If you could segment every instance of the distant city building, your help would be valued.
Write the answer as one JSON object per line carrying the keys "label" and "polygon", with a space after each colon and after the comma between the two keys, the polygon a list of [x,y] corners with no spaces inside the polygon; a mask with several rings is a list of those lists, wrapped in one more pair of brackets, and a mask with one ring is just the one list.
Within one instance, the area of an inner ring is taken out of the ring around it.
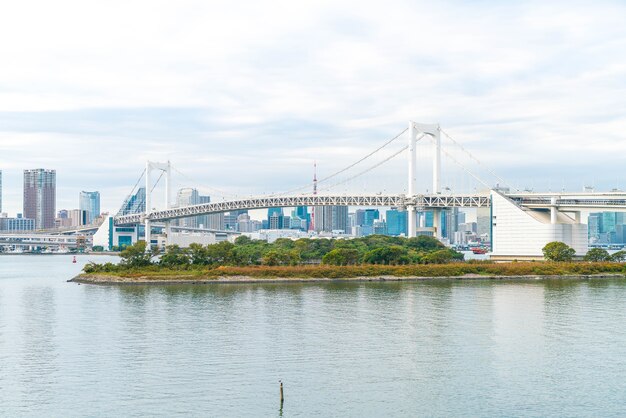
{"label": "distant city building", "polygon": [[[208,226],[210,222],[209,217],[210,215],[201,215],[196,217],[196,221],[197,227],[201,227],[206,229],[210,229]],[[203,204],[210,203],[211,199],[210,200],[210,196],[204,195],[198,195],[198,199],[197,204]]]}
{"label": "distant city building", "polygon": [[230,213],[223,215],[224,225],[224,230],[229,231],[237,231],[238,229],[238,216],[234,214]]}
{"label": "distant city building", "polygon": [[[306,206],[299,206],[295,208],[295,212],[293,217],[296,217],[300,219],[303,223],[301,221],[300,225],[300,229],[306,231],[309,229],[309,225],[311,220],[311,216],[308,212],[308,207]],[[292,227],[293,229],[293,224]]]}
{"label": "distant city building", "polygon": [[314,209],[315,231],[322,232],[343,231],[343,233],[349,234],[351,230],[348,217],[348,206],[316,206]]}
{"label": "distant city building", "polygon": [[23,200],[24,218],[35,219],[35,229],[42,229],[53,228],[54,224],[56,208],[56,171],[45,169],[33,169],[31,170],[24,170],[24,181]]}
{"label": "distant city building", "polygon": [[100,194],[98,191],[90,192],[84,191],[79,192],[79,209],[87,212],[86,224],[92,224],[95,219],[100,215]]}
{"label": "distant city building", "polygon": [[387,226],[385,221],[383,220],[377,220],[373,222],[373,233],[376,235],[386,235],[387,233]]}
{"label": "distant city building", "polygon": [[588,238],[590,243],[597,244],[626,244],[626,217],[624,213],[618,212],[600,212],[598,213],[590,213],[588,217]]}
{"label": "distant city building", "polygon": [[35,229],[35,220],[22,217],[22,214],[17,214],[17,217],[13,218],[5,217],[4,216],[0,217],[0,231],[7,232],[12,232],[31,231]]}
{"label": "distant city building", "polygon": [[269,208],[267,218],[268,225],[268,229],[283,229],[284,225],[284,217],[283,208]]}
{"label": "distant city building", "polygon": [[[199,194],[197,189],[191,188],[183,188],[178,190],[176,201],[176,207],[184,207],[199,204],[200,202]],[[183,227],[194,228],[198,228],[198,215],[193,217],[189,217],[183,218],[176,220],[177,225]]]}
{"label": "distant city building", "polygon": [[217,213],[213,214],[206,215],[207,224],[203,226],[207,229],[223,231],[225,230],[225,222],[224,217],[225,217],[224,213]]}
{"label": "distant city building", "polygon": [[402,235],[407,236],[408,224],[408,214],[407,210],[401,211],[395,208],[386,211],[387,234],[393,236],[397,236]]}
{"label": "distant city building", "polygon": [[69,210],[69,218],[71,221],[70,227],[74,227],[81,226],[89,224],[88,223],[88,211],[79,209]]}

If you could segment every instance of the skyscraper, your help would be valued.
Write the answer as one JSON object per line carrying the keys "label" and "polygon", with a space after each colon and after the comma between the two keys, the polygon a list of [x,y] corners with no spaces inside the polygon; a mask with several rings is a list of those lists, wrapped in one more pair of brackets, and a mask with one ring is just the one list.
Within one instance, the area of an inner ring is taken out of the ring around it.
{"label": "skyscraper", "polygon": [[31,218],[35,220],[35,228],[40,229],[53,228],[56,209],[56,171],[45,169],[33,169],[31,170],[24,170],[24,187],[23,202],[24,218]]}
{"label": "skyscraper", "polygon": [[406,210],[400,212],[397,208],[393,208],[386,211],[386,218],[387,234],[392,236],[407,235],[408,224],[408,214]]}
{"label": "skyscraper", "polygon": [[[199,194],[197,189],[191,188],[183,188],[178,190],[177,196],[176,203],[178,207],[184,207],[198,204],[200,203]],[[198,217],[189,217],[185,218],[178,219],[178,225],[183,227],[194,228],[198,227]]]}
{"label": "skyscraper", "polygon": [[345,233],[349,233],[351,228],[350,229],[348,214],[348,206],[314,206],[315,231],[320,232],[325,231],[323,232],[341,231]]}
{"label": "skyscraper", "polygon": [[90,192],[85,191],[81,191],[79,195],[79,209],[86,212],[86,224],[92,224],[95,218],[97,218],[100,214],[100,194],[98,191]]}

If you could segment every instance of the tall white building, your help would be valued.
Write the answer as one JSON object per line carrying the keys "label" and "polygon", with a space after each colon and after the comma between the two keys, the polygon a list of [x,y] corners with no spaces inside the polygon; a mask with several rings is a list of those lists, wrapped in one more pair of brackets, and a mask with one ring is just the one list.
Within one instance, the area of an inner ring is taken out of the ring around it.
{"label": "tall white building", "polygon": [[587,232],[587,225],[580,223],[580,216],[570,216],[566,213],[558,212],[554,207],[552,212],[522,208],[505,196],[493,190],[491,194],[492,204],[492,253],[491,258],[495,260],[506,260],[543,259],[542,249],[548,243],[554,241],[563,242],[575,250],[577,256],[584,256],[588,251]]}

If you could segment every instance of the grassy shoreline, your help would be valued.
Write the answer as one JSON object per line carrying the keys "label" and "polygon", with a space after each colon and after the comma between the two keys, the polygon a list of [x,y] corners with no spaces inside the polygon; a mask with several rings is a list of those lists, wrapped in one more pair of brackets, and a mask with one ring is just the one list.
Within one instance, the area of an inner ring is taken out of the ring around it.
{"label": "grassy shoreline", "polygon": [[146,284],[201,283],[319,282],[330,281],[411,281],[441,279],[449,280],[466,279],[504,279],[626,277],[626,263],[593,263],[575,262],[557,263],[541,262],[479,263],[463,262],[459,263],[424,265],[398,265],[394,266],[376,265],[334,266],[321,265],[317,266],[256,266],[244,267],[228,266],[208,267],[189,269],[175,269],[153,266],[114,272],[82,273],[69,281],[75,282],[108,284],[129,283]]}

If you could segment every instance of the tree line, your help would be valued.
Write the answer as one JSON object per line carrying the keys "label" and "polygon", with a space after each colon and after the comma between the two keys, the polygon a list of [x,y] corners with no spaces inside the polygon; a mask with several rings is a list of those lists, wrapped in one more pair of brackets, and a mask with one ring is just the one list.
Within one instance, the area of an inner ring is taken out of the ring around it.
{"label": "tree line", "polygon": [[279,239],[272,243],[240,236],[233,243],[226,241],[210,245],[192,244],[187,248],[182,248],[177,245],[169,245],[161,255],[157,250],[147,253],[145,241],[140,241],[120,252],[121,262],[116,266],[111,263],[100,265],[91,262],[86,268],[85,272],[110,271],[121,268],[135,268],[156,265],[174,269],[178,268],[183,269],[206,266],[287,266],[321,264],[340,266],[367,264],[388,265],[439,264],[463,260],[463,254],[446,247],[434,237],[420,236],[414,238],[394,237],[379,235],[371,235],[366,237],[347,240],[339,239]]}

